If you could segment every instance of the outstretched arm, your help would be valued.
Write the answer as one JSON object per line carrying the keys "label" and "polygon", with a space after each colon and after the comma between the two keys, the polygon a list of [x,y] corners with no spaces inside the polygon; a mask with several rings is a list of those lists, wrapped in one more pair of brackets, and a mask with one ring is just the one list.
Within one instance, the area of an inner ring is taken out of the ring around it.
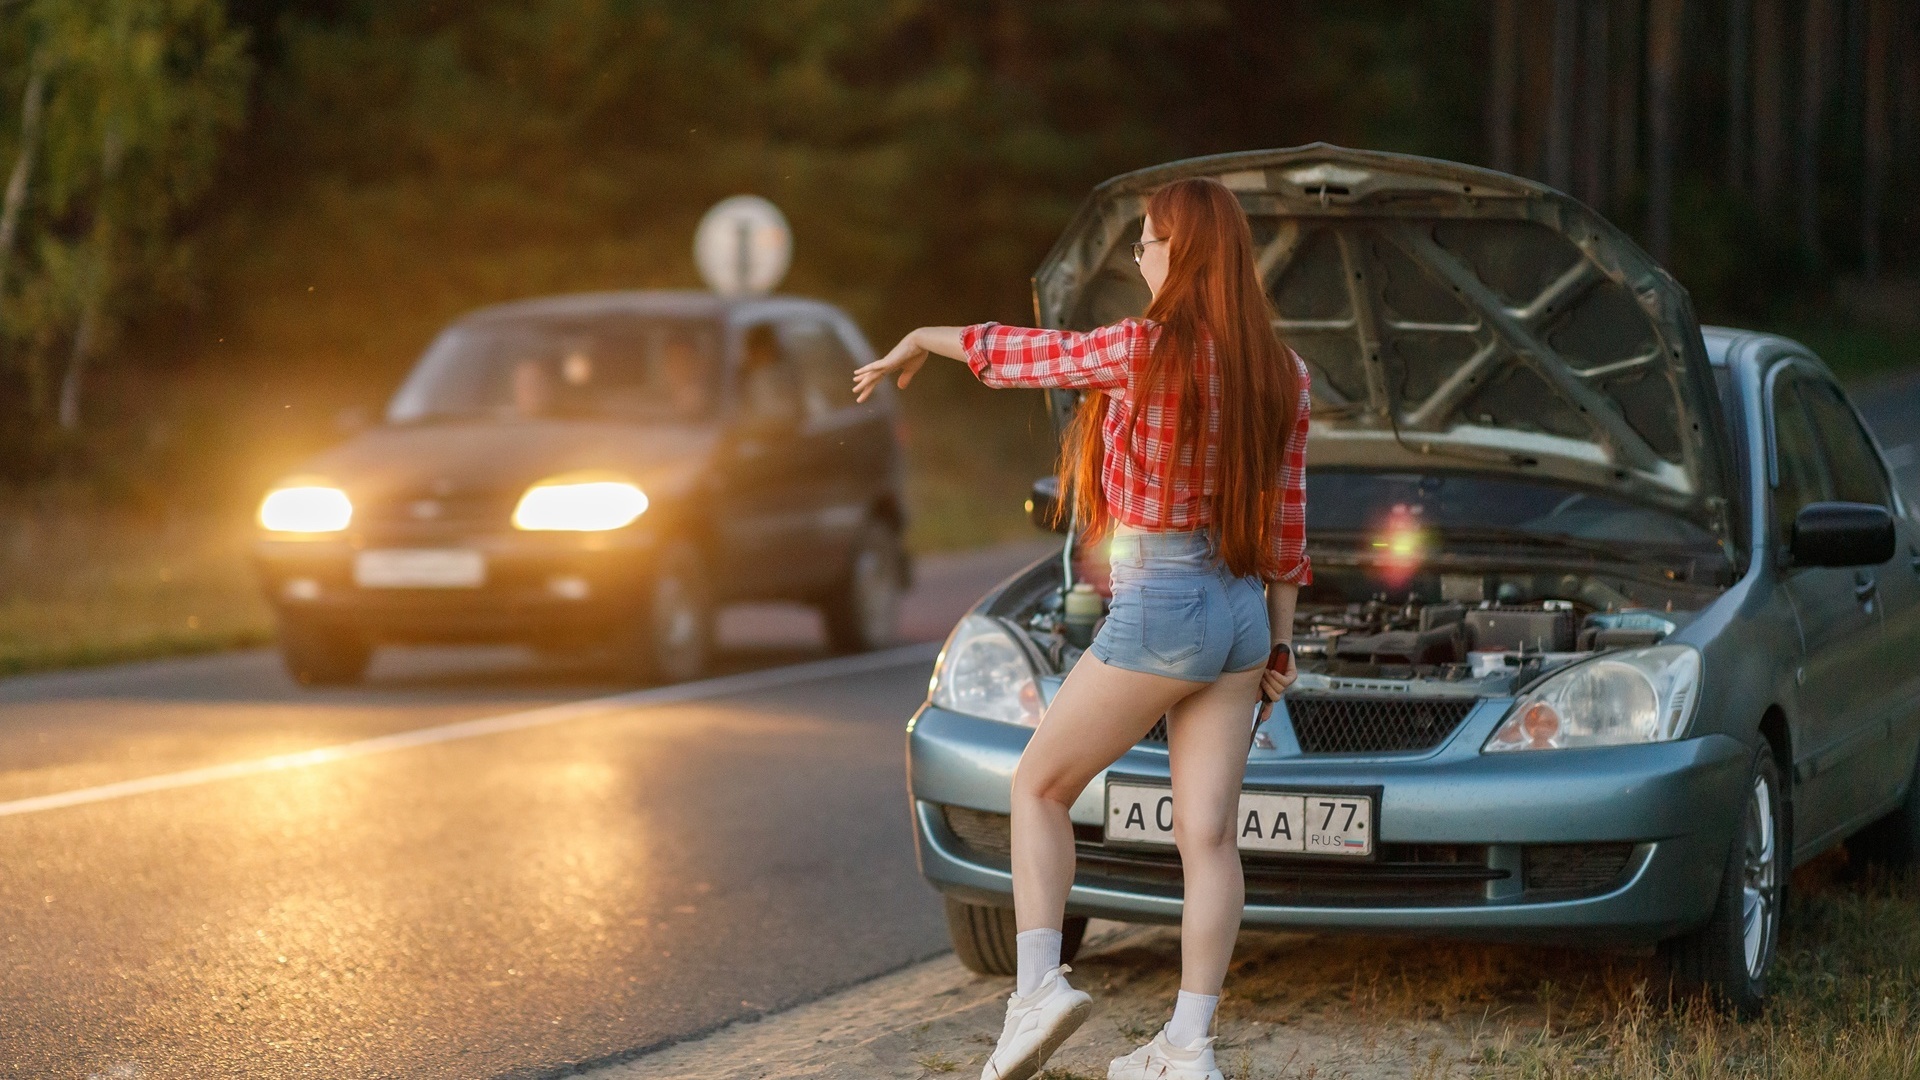
{"label": "outstretched arm", "polygon": [[887,355],[856,371],[854,391],[862,401],[883,378],[897,374],[900,386],[905,386],[932,352],[964,360],[985,385],[997,387],[1121,390],[1125,387],[1134,356],[1149,348],[1150,324],[1131,319],[1086,332],[1011,327],[991,322],[963,327],[922,327],[905,336]]}
{"label": "outstretched arm", "polygon": [[962,343],[962,328],[948,326],[918,327],[909,333],[884,356],[856,370],[853,389],[858,401],[865,402],[878,384],[890,375],[897,373],[899,386],[905,388],[931,353],[959,360],[966,360],[966,351]]}

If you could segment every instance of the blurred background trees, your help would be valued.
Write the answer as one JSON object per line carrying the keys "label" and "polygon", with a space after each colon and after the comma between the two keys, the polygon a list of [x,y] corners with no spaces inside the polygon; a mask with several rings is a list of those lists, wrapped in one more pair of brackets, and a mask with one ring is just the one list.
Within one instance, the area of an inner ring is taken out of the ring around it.
{"label": "blurred background trees", "polygon": [[[515,0],[0,0],[0,169],[12,180],[0,213],[0,467],[18,490],[56,476],[131,500],[242,506],[272,472],[328,437],[340,407],[376,407],[439,324],[478,304],[560,289],[692,286],[691,225],[713,200],[747,190],[776,200],[795,224],[797,262],[786,288],[842,302],[880,345],[915,322],[1029,318],[1027,276],[1090,185],[1117,172],[1191,154],[1328,141],[1486,163],[1553,183],[1600,208],[1673,266],[1706,316],[1799,332],[1847,371],[1901,363],[1915,342],[1920,6],[1903,0],[1169,0]],[[1046,440],[1005,397],[988,400],[957,376],[912,396],[917,464],[927,476],[1028,469]],[[962,438],[946,434],[946,417],[991,415]]]}

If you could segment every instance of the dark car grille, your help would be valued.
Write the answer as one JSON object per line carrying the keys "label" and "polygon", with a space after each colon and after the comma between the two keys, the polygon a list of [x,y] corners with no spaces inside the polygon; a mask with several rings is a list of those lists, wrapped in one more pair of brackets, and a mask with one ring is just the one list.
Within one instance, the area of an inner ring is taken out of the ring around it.
{"label": "dark car grille", "polygon": [[1411,698],[1354,696],[1288,696],[1285,704],[1303,754],[1345,754],[1411,752],[1431,749],[1447,739],[1478,702],[1476,698]]}
{"label": "dark car grille", "polygon": [[[1484,903],[1487,883],[1510,878],[1510,870],[1488,866],[1488,848],[1480,845],[1381,843],[1376,861],[1345,863],[1242,852],[1247,902],[1323,906],[1439,906]],[[1596,894],[1615,884],[1628,866],[1635,845],[1622,843],[1533,845],[1522,847],[1524,900],[1554,900]],[[1176,849],[1109,848],[1099,826],[1075,825],[1079,882],[1122,889],[1178,898],[1184,890],[1180,860]],[[940,816],[967,859],[1005,869],[1010,853],[1010,819],[1008,815],[943,805]]]}
{"label": "dark car grille", "polygon": [[519,495],[517,491],[488,492],[476,491],[439,495],[423,491],[396,494],[356,506],[356,524],[414,527],[459,526],[499,529],[507,525]]}
{"label": "dark car grille", "polygon": [[1576,895],[1600,891],[1615,883],[1626,869],[1635,847],[1631,843],[1530,845],[1523,848],[1524,883],[1528,891],[1564,893]]}

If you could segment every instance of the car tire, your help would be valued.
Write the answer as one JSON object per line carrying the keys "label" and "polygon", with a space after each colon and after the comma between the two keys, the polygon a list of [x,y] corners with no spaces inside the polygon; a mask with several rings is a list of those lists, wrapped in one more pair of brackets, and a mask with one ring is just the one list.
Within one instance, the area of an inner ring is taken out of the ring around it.
{"label": "car tire", "polygon": [[1846,845],[1849,857],[1871,866],[1897,870],[1920,865],[1920,761],[1917,761],[1904,798],[1894,810],[1873,822],[1847,840]]}
{"label": "car tire", "polygon": [[277,637],[284,669],[297,682],[304,686],[348,685],[360,682],[370,663],[373,647],[365,638],[347,629],[307,619],[282,618]]}
{"label": "car tire", "polygon": [[1754,755],[1740,826],[1730,846],[1712,913],[1704,927],[1661,944],[1660,951],[1667,964],[1673,993],[1682,998],[1705,993],[1719,1005],[1747,1018],[1758,1013],[1765,1003],[1768,975],[1778,947],[1790,867],[1790,817],[1787,790],[1769,748],[1763,747]]}
{"label": "car tire", "polygon": [[646,588],[641,612],[616,643],[617,658],[624,677],[642,684],[670,684],[699,678],[706,670],[711,658],[714,628],[713,603],[703,560],[690,544],[679,543],[663,549]]}
{"label": "car tire", "polygon": [[[1017,926],[1013,909],[971,904],[949,898],[945,899],[946,917],[954,952],[964,967],[978,974],[1008,976],[1017,974]],[[1088,920],[1081,916],[1066,916],[1062,928],[1061,963],[1070,963],[1076,958],[1084,937]]]}
{"label": "car tire", "polygon": [[829,647],[837,655],[871,651],[893,645],[898,638],[900,609],[906,578],[906,558],[899,531],[886,521],[872,520],[862,527],[846,572],[822,605]]}

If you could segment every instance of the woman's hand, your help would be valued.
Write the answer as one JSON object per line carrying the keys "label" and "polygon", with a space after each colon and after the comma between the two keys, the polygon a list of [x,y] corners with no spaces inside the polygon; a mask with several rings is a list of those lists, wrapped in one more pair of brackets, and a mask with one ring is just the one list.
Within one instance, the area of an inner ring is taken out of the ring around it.
{"label": "woman's hand", "polygon": [[864,402],[881,382],[891,374],[898,373],[898,386],[905,388],[928,358],[929,350],[918,342],[922,330],[915,330],[902,338],[898,344],[884,356],[857,369],[854,375],[853,391],[858,402]]}
{"label": "woman's hand", "polygon": [[1284,658],[1284,669],[1268,668],[1264,671],[1261,682],[1261,689],[1266,700],[1270,702],[1279,700],[1284,693],[1297,679],[1298,674],[1293,655],[1290,649],[1282,654]]}

